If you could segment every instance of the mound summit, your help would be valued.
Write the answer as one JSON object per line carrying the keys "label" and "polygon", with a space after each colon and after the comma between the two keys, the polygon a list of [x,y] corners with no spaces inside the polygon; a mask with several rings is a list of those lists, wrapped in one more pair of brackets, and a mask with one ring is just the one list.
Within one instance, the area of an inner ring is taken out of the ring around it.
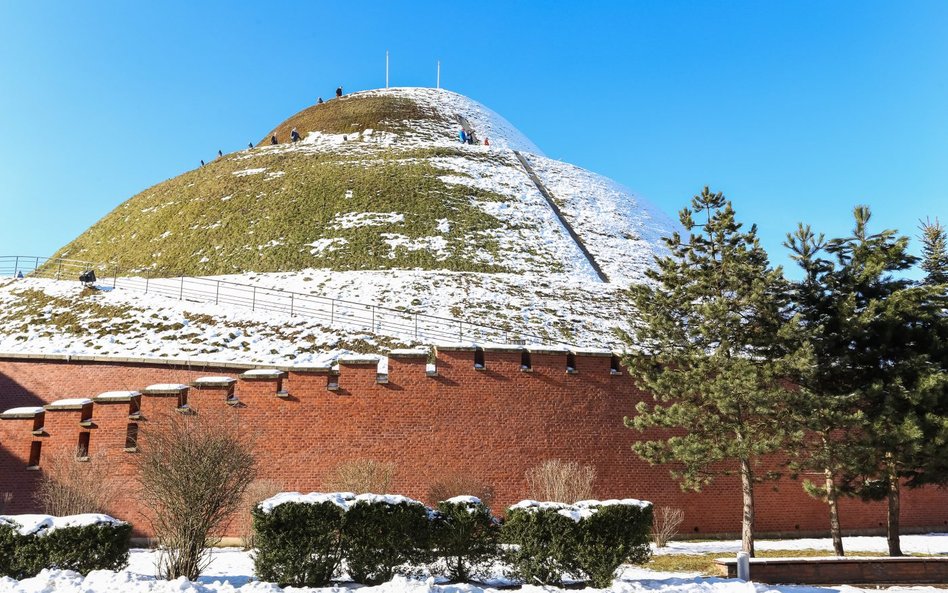
{"label": "mound summit", "polygon": [[[340,271],[398,269],[494,273],[560,273],[591,278],[589,263],[537,189],[513,151],[519,151],[530,164],[597,263],[619,282],[638,279],[659,246],[658,237],[674,227],[661,213],[611,181],[578,168],[545,158],[536,146],[500,116],[472,100],[442,89],[397,88],[357,93],[309,107],[272,129],[255,148],[236,152],[154,186],[127,200],[56,254],[61,257],[116,265],[125,273],[174,276],[282,272],[321,268]],[[461,144],[457,136],[462,119],[490,146]],[[290,131],[296,127],[303,141],[290,144]],[[270,146],[270,135],[275,134],[282,143]]]}
{"label": "mound summit", "polygon": [[[614,329],[627,329],[633,316],[625,291],[629,284],[642,281],[656,254],[665,252],[660,239],[678,227],[664,214],[610,179],[547,157],[508,121],[479,103],[450,91],[422,88],[396,88],[356,93],[306,108],[262,135],[259,146],[230,154],[154,186],[125,201],[54,255],[92,263],[105,275],[170,283],[176,276],[198,276],[440,317],[451,323],[480,324],[556,342],[595,347],[615,345]],[[0,352],[155,357],[281,364],[324,363],[345,352],[377,353],[422,343],[367,327],[354,331],[323,320],[195,302],[125,290],[83,292],[77,283],[29,278],[0,288]],[[457,136],[463,124],[474,131],[482,144],[461,144]],[[301,142],[288,142],[293,127],[303,136]],[[281,143],[269,144],[273,133]]]}

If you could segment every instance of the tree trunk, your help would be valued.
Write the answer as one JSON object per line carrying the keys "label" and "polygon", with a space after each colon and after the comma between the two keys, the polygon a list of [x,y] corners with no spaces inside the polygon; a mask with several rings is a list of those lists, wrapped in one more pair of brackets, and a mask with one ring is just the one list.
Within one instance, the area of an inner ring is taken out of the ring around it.
{"label": "tree trunk", "polygon": [[903,556],[900,545],[900,493],[899,480],[894,462],[890,459],[887,463],[888,485],[888,502],[887,533],[889,556]]}
{"label": "tree trunk", "polygon": [[753,472],[748,459],[741,459],[741,473],[743,505],[742,528],[742,551],[746,552],[750,557],[754,557],[754,509],[753,486]]}
{"label": "tree trunk", "polygon": [[838,500],[838,493],[835,484],[834,475],[831,469],[828,468],[824,470],[826,480],[825,484],[826,492],[826,499],[829,507],[831,535],[834,549],[834,553],[838,556],[844,556],[843,542],[839,517]]}

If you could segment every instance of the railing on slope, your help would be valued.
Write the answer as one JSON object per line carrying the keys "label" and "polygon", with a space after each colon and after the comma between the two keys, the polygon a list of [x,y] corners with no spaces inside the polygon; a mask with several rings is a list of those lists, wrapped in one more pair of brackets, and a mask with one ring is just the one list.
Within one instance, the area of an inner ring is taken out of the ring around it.
{"label": "railing on slope", "polygon": [[67,259],[53,259],[31,256],[0,256],[0,277],[32,277],[75,281],[84,270],[94,270],[98,277],[98,286],[132,290],[187,301],[248,308],[255,311],[308,317],[330,327],[398,337],[424,343],[451,341],[504,344],[572,346],[567,342],[500,327],[479,324],[380,306],[200,277],[149,278],[119,276],[119,270],[106,265]]}
{"label": "railing on slope", "polygon": [[537,188],[569,235],[582,253],[601,281],[606,283],[610,282],[610,280],[587,247],[581,238],[563,214],[548,188],[541,181],[532,167],[524,156],[518,151],[514,150],[513,153],[522,165],[528,176]]}

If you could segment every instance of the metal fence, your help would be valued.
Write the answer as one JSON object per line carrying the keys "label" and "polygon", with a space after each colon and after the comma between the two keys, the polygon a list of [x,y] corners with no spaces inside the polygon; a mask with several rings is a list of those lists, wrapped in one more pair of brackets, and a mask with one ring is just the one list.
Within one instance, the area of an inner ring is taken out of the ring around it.
{"label": "metal fence", "polygon": [[443,342],[468,342],[502,344],[571,346],[571,343],[501,327],[480,324],[380,306],[200,277],[155,278],[120,276],[118,270],[107,265],[66,259],[53,259],[31,256],[0,256],[0,277],[30,277],[77,281],[80,274],[87,270],[94,270],[98,278],[96,285],[101,288],[118,288],[193,302],[245,308],[256,311],[306,317],[329,327],[389,336],[422,343]]}

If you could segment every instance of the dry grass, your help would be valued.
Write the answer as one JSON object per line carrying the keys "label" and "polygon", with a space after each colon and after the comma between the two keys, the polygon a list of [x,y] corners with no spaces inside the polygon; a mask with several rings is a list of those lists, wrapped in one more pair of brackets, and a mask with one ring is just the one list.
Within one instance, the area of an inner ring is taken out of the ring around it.
{"label": "dry grass", "polygon": [[255,548],[253,524],[251,511],[258,503],[283,491],[282,484],[272,480],[258,480],[251,483],[248,487],[241,502],[238,515],[234,520],[236,524],[236,532],[242,541],[244,550]]}
{"label": "dry grass", "polygon": [[595,469],[591,466],[583,465],[577,462],[553,459],[546,461],[527,471],[526,476],[528,487],[528,497],[538,500],[560,502],[570,504],[578,501],[592,498],[593,492],[593,485],[596,475]]}
{"label": "dry grass", "polygon": [[110,475],[113,469],[105,455],[101,453],[95,453],[83,458],[89,461],[78,461],[76,451],[60,450],[44,454],[41,463],[42,475],[35,498],[48,514],[57,516],[72,515],[86,513],[106,513],[108,504],[117,492],[117,484]]}
{"label": "dry grass", "polygon": [[269,144],[271,135],[276,134],[280,142],[289,142],[291,130],[295,127],[304,139],[309,132],[316,131],[326,133],[343,134],[371,129],[398,133],[406,129],[406,121],[432,120],[442,124],[451,131],[456,124],[450,121],[444,121],[435,114],[422,109],[414,101],[405,98],[386,96],[362,96],[356,95],[339,100],[333,99],[320,105],[313,105],[297,113],[279,125],[261,140],[261,144]]}
{"label": "dry grass", "polygon": [[397,469],[396,464],[389,462],[379,462],[372,460],[360,459],[341,463],[330,473],[324,481],[324,489],[328,491],[343,492],[353,492],[357,494],[368,493],[384,494],[389,492]]}
{"label": "dry grass", "polygon": [[[719,558],[732,557],[734,554],[724,553],[706,553],[704,554],[682,554],[654,555],[645,567],[652,570],[667,572],[697,572],[710,576],[718,576],[719,572],[715,560]],[[794,558],[815,557],[830,557],[835,555],[831,550],[756,550],[756,558],[777,558],[790,557]],[[883,557],[885,553],[875,552],[850,551],[846,553],[851,556],[862,556]]]}
{"label": "dry grass", "polygon": [[[506,196],[440,180],[448,172],[420,157],[374,149],[371,155],[351,160],[336,155],[263,151],[230,155],[147,189],[119,206],[55,255],[106,264],[108,269],[119,268],[119,274],[146,274],[157,276],[230,274],[248,271],[273,272],[324,266],[340,270],[411,268],[488,272],[505,270],[478,259],[478,253],[497,255],[499,247],[491,232],[504,224],[473,205],[471,201],[504,201]],[[403,222],[340,229],[331,224],[337,215],[352,212],[396,212],[404,215]],[[411,239],[443,236],[446,244],[443,257],[428,249],[391,248],[381,233],[397,233]],[[311,244],[321,239],[341,239],[348,242],[314,254]],[[233,175],[241,170],[266,168],[265,174]],[[446,234],[438,230],[439,219],[450,220]],[[283,172],[283,176],[270,178],[268,172]]]}

